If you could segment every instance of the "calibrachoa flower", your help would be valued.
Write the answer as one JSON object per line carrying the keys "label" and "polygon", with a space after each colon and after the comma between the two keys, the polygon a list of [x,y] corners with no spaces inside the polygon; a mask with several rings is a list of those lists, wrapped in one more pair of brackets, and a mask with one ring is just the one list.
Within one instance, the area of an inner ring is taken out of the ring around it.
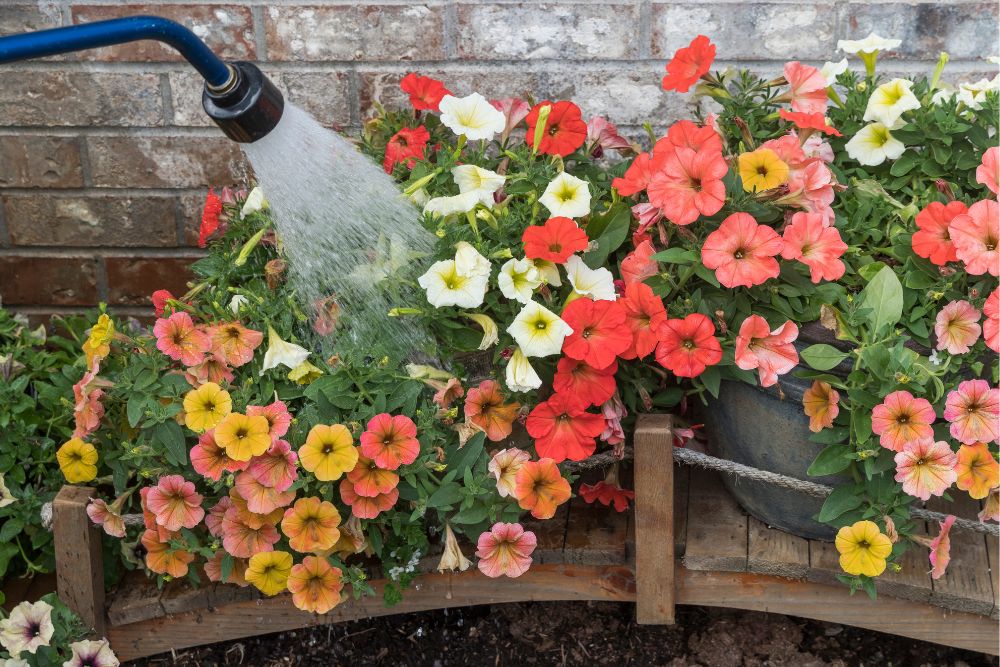
{"label": "calibrachoa flower", "polygon": [[704,75],[708,73],[716,55],[716,48],[706,36],[698,35],[688,46],[677,50],[666,66],[667,74],[663,77],[662,86],[665,90],[673,90],[684,93]]}
{"label": "calibrachoa flower", "polygon": [[549,458],[542,458],[537,461],[529,461],[524,463],[515,478],[515,488],[514,495],[522,509],[530,511],[535,519],[548,519],[554,516],[558,506],[567,501],[571,495],[571,488],[567,480],[563,478],[555,462]]}
{"label": "calibrachoa flower", "polygon": [[168,317],[158,319],[154,325],[153,332],[157,340],[156,344],[157,348],[171,359],[179,361],[186,366],[194,366],[201,362],[204,355],[210,350],[212,345],[211,338],[203,331],[196,327],[189,314],[183,311],[174,313]]}
{"label": "calibrachoa flower", "polygon": [[797,260],[809,267],[811,281],[818,284],[824,280],[836,280],[844,275],[846,268],[840,258],[848,248],[841,238],[839,231],[834,227],[825,225],[823,216],[817,213],[800,212],[793,214],[790,224],[783,231],[781,256],[788,260]]}
{"label": "calibrachoa flower", "polygon": [[713,215],[721,209],[725,201],[725,186],[722,179],[728,172],[728,165],[720,152],[705,148],[698,151],[684,147],[676,147],[658,160],[657,170],[649,180],[647,191],[650,203],[662,211],[664,216],[675,224],[684,225],[692,223],[700,217]]}
{"label": "calibrachoa flower", "polygon": [[984,303],[983,312],[986,318],[983,324],[983,334],[986,345],[995,352],[1000,352],[1000,286],[992,291]]}
{"label": "calibrachoa flower", "polygon": [[298,452],[302,467],[312,473],[321,482],[337,480],[346,472],[352,470],[358,461],[358,451],[353,445],[353,438],[347,427],[341,424],[329,425],[318,424],[312,427],[303,446]]}
{"label": "calibrachoa flower", "polygon": [[465,418],[475,424],[485,432],[488,439],[494,442],[500,442],[510,435],[513,423],[516,418],[521,404],[514,402],[505,404],[499,383],[493,380],[485,380],[474,388],[470,388],[467,393],[464,405]]}
{"label": "calibrachoa flower", "polygon": [[557,216],[548,219],[543,225],[533,225],[525,228],[522,238],[524,245],[525,257],[532,259],[539,259],[554,262],[558,264],[564,263],[570,256],[587,248],[589,241],[585,232],[571,219],[567,217]]}
{"label": "calibrachoa flower", "polygon": [[895,480],[902,484],[903,491],[926,502],[932,496],[940,496],[956,481],[957,475],[954,469],[958,459],[947,443],[928,439],[907,442],[895,456],[896,470]]}
{"label": "calibrachoa flower", "polygon": [[596,446],[596,439],[604,431],[605,425],[603,417],[586,411],[586,407],[575,397],[557,393],[535,407],[529,415],[526,422],[526,430],[535,440],[535,446],[539,456],[551,458],[556,464],[567,459],[577,461],[582,460],[593,454]]}
{"label": "calibrachoa flower", "polygon": [[524,306],[506,330],[514,338],[525,356],[542,357],[557,354],[561,351],[565,337],[574,332],[572,328],[556,314],[533,300]]}
{"label": "calibrachoa flower", "polygon": [[271,445],[271,440],[268,421],[263,416],[250,416],[237,413],[229,413],[214,430],[214,437],[217,445],[225,450],[228,457],[237,461],[249,461],[251,457],[263,454]]}
{"label": "calibrachoa flower", "polygon": [[841,568],[848,574],[875,577],[883,573],[886,567],[886,559],[892,551],[892,544],[887,536],[883,534],[874,522],[865,520],[857,522],[850,526],[844,526],[838,531],[835,541],[835,545],[840,555],[839,561]]}
{"label": "calibrachoa flower", "polygon": [[340,538],[339,527],[342,518],[334,505],[317,497],[304,497],[295,501],[294,505],[285,510],[280,529],[289,539],[289,545],[295,550],[302,553],[324,552],[332,548]]}
{"label": "calibrachoa flower", "polygon": [[293,604],[300,610],[318,614],[325,614],[338,605],[342,601],[341,594],[343,586],[341,570],[330,565],[326,558],[307,556],[302,562],[291,567],[286,583],[292,597]]}
{"label": "calibrachoa flower", "polygon": [[758,369],[761,386],[768,387],[776,384],[778,376],[789,372],[798,362],[798,354],[793,344],[798,335],[798,326],[789,320],[773,331],[769,329],[767,321],[758,315],[750,315],[741,325],[735,346],[735,361],[737,366],[744,370]]}
{"label": "calibrachoa flower", "polygon": [[359,456],[355,467],[347,473],[347,478],[354,487],[354,492],[358,495],[371,498],[390,493],[399,484],[399,475],[394,472],[378,467],[373,460],[363,456]]}
{"label": "calibrachoa flower", "polygon": [[874,434],[879,435],[881,446],[900,453],[907,443],[919,441],[933,438],[933,430],[931,426],[936,417],[933,407],[925,398],[915,398],[909,391],[901,390],[886,395],[882,403],[874,407],[872,414],[872,429]]}
{"label": "calibrachoa flower", "polygon": [[501,576],[517,577],[526,572],[532,563],[531,554],[538,544],[534,532],[524,530],[521,524],[496,522],[489,531],[481,534],[478,539],[476,555],[479,559],[478,568],[485,575],[494,578]]}
{"label": "calibrachoa flower", "polygon": [[202,433],[216,427],[231,413],[232,405],[230,394],[221,388],[218,384],[208,382],[185,394],[183,401],[184,417],[186,426],[197,433]]}
{"label": "calibrachoa flower", "polygon": [[251,361],[257,348],[263,341],[263,333],[245,327],[240,323],[235,321],[211,326],[208,330],[212,351],[221,355],[227,364],[234,367],[239,367]]}
{"label": "calibrachoa flower", "polygon": [[195,492],[195,485],[179,475],[169,475],[160,478],[156,486],[152,487],[145,497],[146,507],[155,515],[157,524],[169,531],[177,531],[183,528],[193,528],[199,524],[204,517],[205,513],[201,506],[203,496]]}
{"label": "calibrachoa flower", "polygon": [[817,68],[795,61],[785,63],[783,71],[784,76],[790,86],[789,90],[778,99],[789,100],[794,111],[802,113],[824,113],[827,105],[827,80]]}
{"label": "calibrachoa flower", "polygon": [[564,171],[554,178],[548,185],[538,201],[548,209],[551,216],[556,217],[578,218],[588,215],[590,211],[591,194],[587,182]]}
{"label": "calibrachoa flower", "polygon": [[146,530],[141,537],[141,542],[146,551],[145,562],[148,569],[157,574],[162,574],[177,578],[186,576],[189,566],[195,559],[194,554],[182,549],[172,549],[167,542],[161,542],[155,530]]}
{"label": "calibrachoa flower", "polygon": [[611,185],[621,196],[631,196],[645,190],[654,174],[659,167],[662,160],[656,160],[648,153],[640,153],[632,161],[623,176],[614,178]]}
{"label": "calibrachoa flower", "polygon": [[115,329],[113,320],[106,314],[102,314],[91,329],[87,339],[82,346],[82,350],[85,354],[87,368],[93,368],[95,363],[100,361],[110,353],[110,344],[114,337]]}
{"label": "calibrachoa flower", "polygon": [[978,515],[979,521],[984,522],[989,520],[996,521],[1000,521],[1000,487],[994,487],[990,491],[983,504],[983,508]]}
{"label": "calibrachoa flower", "polygon": [[468,141],[482,140],[489,141],[495,134],[503,132],[506,122],[504,115],[490,104],[483,96],[477,93],[473,93],[465,97],[459,98],[446,94],[439,102],[440,115],[441,122],[457,135],[464,135]]}
{"label": "calibrachoa flower", "polygon": [[194,388],[208,382],[219,384],[233,382],[234,374],[222,356],[213,352],[209,352],[198,365],[187,367],[185,374],[186,379]]}
{"label": "calibrachoa flower", "polygon": [[529,453],[517,448],[501,449],[493,456],[488,464],[488,471],[495,478],[498,493],[502,497],[513,497],[516,487],[516,476],[524,463],[530,460]]}
{"label": "calibrachoa flower", "polygon": [[937,315],[934,329],[937,340],[936,350],[945,350],[954,355],[967,353],[978,340],[981,332],[981,327],[978,322],[981,315],[969,302],[963,300],[949,302]]}
{"label": "calibrachoa flower", "polygon": [[285,590],[287,581],[291,572],[293,560],[291,554],[281,551],[258,552],[251,557],[245,574],[246,580],[267,596],[275,595]]}
{"label": "calibrachoa flower", "polygon": [[930,551],[929,558],[932,568],[931,574],[932,578],[936,580],[943,576],[950,561],[950,530],[956,519],[954,515],[949,515],[944,521],[939,523],[940,527],[939,533],[929,544]]}
{"label": "calibrachoa flower", "polygon": [[512,131],[528,114],[531,108],[527,102],[518,98],[506,98],[498,100],[491,100],[490,102],[495,108],[503,113],[506,121],[501,138],[501,142],[505,141]]}
{"label": "calibrachoa flower", "polygon": [[981,275],[988,272],[992,276],[1000,275],[1000,204],[994,200],[984,200],[972,204],[966,213],[955,216],[950,223],[949,232],[955,247],[957,257],[963,262],[968,273],[974,275]]}
{"label": "calibrachoa flower", "polygon": [[105,413],[104,407],[101,401],[104,394],[103,389],[112,386],[112,383],[98,377],[99,363],[96,359],[93,365],[73,387],[74,401],[74,421],[75,425],[73,437],[82,439],[87,437],[99,428],[101,420]]}
{"label": "calibrachoa flower", "polygon": [[292,417],[285,403],[279,400],[276,400],[270,404],[265,406],[247,406],[246,411],[247,416],[262,416],[267,420],[269,427],[269,434],[273,442],[286,435],[291,424]]}
{"label": "calibrachoa flower", "polygon": [[26,601],[20,603],[11,610],[9,617],[0,621],[0,644],[13,656],[17,656],[24,651],[34,655],[39,648],[49,645],[55,630],[51,617],[53,607],[42,600],[32,603]]}
{"label": "calibrachoa flower", "polygon": [[989,449],[988,445],[983,442],[977,442],[970,445],[962,444],[957,453],[957,463],[955,469],[957,476],[957,485],[959,489],[969,492],[970,497],[974,499],[985,499],[989,494],[991,489],[1000,485],[1000,465]]}
{"label": "calibrachoa flower", "polygon": [[617,456],[623,452],[620,446],[625,440],[625,436],[621,421],[628,415],[628,413],[617,391],[610,398],[601,405],[601,413],[605,421],[605,427],[600,436],[601,440],[615,446],[614,451]]}
{"label": "calibrachoa flower", "polygon": [[986,150],[983,156],[981,165],[976,169],[976,181],[986,187],[995,195],[1000,195],[1000,148],[993,146]]}
{"label": "calibrachoa flower", "polygon": [[63,667],[117,667],[121,664],[110,647],[108,640],[103,639],[99,640],[83,640],[72,643],[70,647],[72,654],[69,660],[63,662]]}
{"label": "calibrachoa flower", "polygon": [[294,369],[303,363],[309,356],[309,351],[301,346],[283,340],[273,327],[268,326],[268,337],[269,345],[264,358],[261,370],[261,375],[268,370],[275,368],[279,365],[283,365],[290,369]]}
{"label": "calibrachoa flower", "polygon": [[198,443],[190,451],[190,459],[192,467],[196,472],[214,481],[220,481],[224,472],[236,472],[244,470],[250,465],[250,461],[239,461],[231,458],[227,455],[226,450],[218,446],[214,437],[214,432],[208,431],[200,436]]}
{"label": "calibrachoa flower", "polygon": [[539,143],[536,149],[538,153],[566,157],[582,146],[586,139],[588,130],[587,125],[582,119],[581,112],[577,105],[568,101],[551,102],[546,100],[536,104],[526,118],[527,128],[525,140],[528,145],[534,147],[534,137],[541,107],[548,105],[550,109]]}
{"label": "calibrachoa flower", "polygon": [[782,238],[771,228],[757,223],[753,217],[746,213],[736,213],[727,217],[718,228],[707,237],[702,248],[702,262],[708,268],[715,271],[716,277],[723,286],[731,288],[739,286],[750,287],[761,284],[779,275],[780,268],[775,257],[782,251],[784,244]]}
{"label": "calibrachoa flower", "polygon": [[374,497],[364,496],[357,493],[354,485],[348,477],[340,482],[340,493],[342,501],[351,507],[352,514],[360,519],[375,519],[380,513],[390,510],[395,504],[399,496],[399,491],[395,487],[387,493],[381,493]]}
{"label": "calibrachoa flower", "polygon": [[803,397],[804,412],[810,419],[809,427],[812,432],[819,432],[825,428],[832,426],[834,419],[839,415],[839,394],[829,383],[819,380],[815,380],[811,387],[804,392]]}
{"label": "calibrachoa flower", "polygon": [[891,128],[878,122],[868,124],[860,130],[846,143],[845,147],[849,156],[864,166],[877,166],[883,163],[886,159],[894,160],[900,157],[905,150],[905,145],[891,134]]}
{"label": "calibrachoa flower", "polygon": [[579,491],[580,496],[589,504],[597,502],[605,506],[613,506],[616,511],[625,512],[628,508],[629,502],[635,499],[634,491],[624,489],[617,485],[602,480],[593,485],[587,484],[581,484]]}
{"label": "calibrachoa flower", "polygon": [[16,499],[5,484],[4,476],[0,473],[0,509],[11,505],[18,501]]}
{"label": "calibrachoa flower", "polygon": [[618,354],[625,352],[632,345],[632,334],[626,323],[626,313],[623,307],[615,301],[593,301],[589,299],[576,299],[565,308],[562,314],[563,319],[573,331],[564,339],[562,350],[565,355],[573,359],[584,361],[591,366],[598,369],[607,367],[614,362]]}
{"label": "calibrachoa flower", "polygon": [[715,326],[709,318],[700,313],[693,313],[682,319],[668,319],[660,329],[660,341],[656,348],[656,361],[679,377],[691,378],[699,376],[708,366],[716,365],[722,358],[721,346],[715,335]]}
{"label": "calibrachoa flower", "polygon": [[243,511],[235,504],[225,511],[221,525],[221,533],[224,550],[235,558],[249,558],[255,554],[273,550],[273,545],[280,540],[280,535],[275,526],[268,518],[253,514],[248,511]]}
{"label": "calibrachoa flower", "polygon": [[[224,583],[234,584],[241,587],[245,587],[249,585],[245,578],[245,574],[248,563],[247,559],[235,558],[230,558],[231,566]],[[219,582],[223,582],[222,569],[222,562],[226,555],[225,551],[221,550],[214,553],[210,558],[206,559],[204,566],[204,570],[209,581]]]}
{"label": "calibrachoa flower", "polygon": [[56,453],[57,462],[66,480],[71,484],[77,484],[89,482],[96,477],[97,471],[98,453],[92,444],[84,442],[78,438],[72,438],[61,446]]}
{"label": "calibrachoa flower", "polygon": [[790,168],[771,150],[767,148],[760,148],[754,151],[740,154],[738,158],[738,171],[740,175],[744,190],[748,192],[759,192],[775,188],[787,182]]}
{"label": "calibrachoa flower", "polygon": [[95,525],[101,526],[108,535],[124,539],[126,532],[124,520],[121,514],[124,502],[127,498],[127,494],[122,496],[109,506],[105,500],[92,498],[86,508],[86,512]]}
{"label": "calibrachoa flower", "polygon": [[918,256],[928,259],[935,265],[942,266],[949,262],[957,260],[955,247],[950,236],[949,225],[955,217],[967,213],[968,209],[964,203],[956,200],[945,204],[938,202],[932,202],[917,214],[915,221],[918,229],[912,236],[912,249]]}
{"label": "calibrachoa flower", "polygon": [[565,357],[559,360],[553,382],[553,388],[555,393],[573,397],[587,406],[594,405],[600,405],[610,399],[616,388],[615,375],[618,369],[618,365],[616,361],[603,368],[595,368],[584,361]]}
{"label": "calibrachoa flower", "polygon": [[950,424],[950,433],[955,439],[964,444],[997,441],[1000,436],[1000,389],[991,388],[988,381],[980,379],[962,381],[955,390],[949,392],[943,416]]}
{"label": "calibrachoa flower", "polygon": [[263,485],[273,488],[279,492],[284,492],[293,484],[297,476],[296,465],[298,458],[296,453],[291,450],[291,446],[287,441],[279,439],[264,453],[251,459],[248,470],[249,474]]}
{"label": "calibrachoa flower", "polygon": [[154,307],[154,313],[158,319],[162,317],[168,301],[176,299],[170,291],[161,289],[153,292],[151,296],[151,301]]}
{"label": "calibrachoa flower", "polygon": [[451,95],[450,91],[438,80],[411,72],[404,76],[400,82],[400,89],[409,96],[410,103],[416,111],[426,110],[437,112],[441,101],[445,95]]}
{"label": "calibrachoa flower", "polygon": [[360,453],[372,459],[379,467],[390,470],[395,470],[401,465],[408,465],[415,460],[420,450],[416,426],[409,417],[402,415],[393,416],[387,413],[382,413],[372,418],[368,423],[365,431],[360,437]]}

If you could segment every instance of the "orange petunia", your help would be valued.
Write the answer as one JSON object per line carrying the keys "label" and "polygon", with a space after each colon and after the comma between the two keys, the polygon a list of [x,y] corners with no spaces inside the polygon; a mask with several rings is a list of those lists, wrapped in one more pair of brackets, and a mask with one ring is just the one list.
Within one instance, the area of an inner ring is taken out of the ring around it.
{"label": "orange petunia", "polygon": [[332,548],[340,538],[339,524],[342,518],[334,505],[317,497],[308,497],[299,499],[285,511],[280,530],[289,538],[289,545],[297,551],[304,553],[321,552]]}
{"label": "orange petunia", "polygon": [[394,472],[378,467],[372,459],[359,455],[354,469],[347,473],[347,477],[353,486],[356,494],[365,497],[374,498],[382,494],[389,494],[399,484],[399,475]]}
{"label": "orange petunia", "polygon": [[170,548],[169,544],[159,540],[155,530],[146,530],[141,537],[141,542],[146,551],[145,561],[148,568],[153,572],[159,574],[165,574],[175,578],[183,577],[188,573],[188,566],[195,558],[194,554],[184,550]]}
{"label": "orange petunia", "polygon": [[567,480],[563,478],[555,462],[548,458],[543,458],[536,462],[525,462],[516,475],[514,495],[522,509],[527,510],[537,519],[548,519],[553,517],[558,506],[567,501],[571,495],[571,488]]}
{"label": "orange petunia", "polygon": [[[248,563],[247,559],[233,558],[231,567],[224,583],[234,584],[244,588],[249,585],[245,578],[245,574]],[[222,561],[226,555],[225,551],[217,551],[213,556],[207,559],[204,565],[204,570],[209,581],[218,582],[223,582],[222,571]]]}
{"label": "orange petunia", "polygon": [[985,442],[977,442],[970,445],[961,445],[957,453],[957,464],[955,468],[958,488],[968,492],[973,499],[982,499],[987,497],[992,489],[1000,484],[1000,465]]}
{"label": "orange petunia", "polygon": [[239,367],[252,360],[256,349],[263,342],[263,333],[245,327],[236,321],[214,325],[207,330],[211,343],[212,352],[220,355],[230,366]]}
{"label": "orange petunia", "polygon": [[280,508],[287,506],[295,497],[295,490],[280,491],[276,488],[267,486],[250,472],[246,471],[237,475],[235,482],[235,488],[241,497],[245,499],[249,511],[258,514],[266,515]]}
{"label": "orange petunia", "polygon": [[361,519],[373,519],[383,512],[387,511],[394,506],[399,497],[399,492],[397,488],[391,489],[388,493],[380,494],[374,497],[368,497],[360,495],[356,492],[354,485],[348,477],[341,481],[340,488],[340,493],[342,501],[350,506],[353,515]]}
{"label": "orange petunia", "polygon": [[416,437],[417,433],[416,425],[410,418],[403,415],[393,416],[387,413],[380,413],[368,422],[366,431],[360,436],[360,453],[371,458],[382,468],[394,470],[403,465],[412,464],[419,454],[420,444]]}
{"label": "orange petunia", "polygon": [[813,432],[819,432],[825,428],[832,426],[834,420],[839,413],[839,393],[827,382],[816,380],[811,387],[804,392],[803,399],[804,412],[810,419],[809,429]]}
{"label": "orange petunia", "polygon": [[501,441],[511,434],[513,423],[517,416],[520,406],[518,402],[505,403],[503,394],[498,383],[493,380],[484,380],[478,387],[469,389],[465,400],[464,411],[467,419],[484,430],[488,439],[495,442]]}
{"label": "orange petunia", "polygon": [[301,563],[293,566],[286,582],[287,588],[292,594],[293,604],[300,610],[318,614],[325,614],[338,605],[342,601],[341,592],[343,588],[342,571],[338,568],[332,567],[326,559],[314,556],[307,556]]}
{"label": "orange petunia", "polygon": [[689,45],[677,50],[671,60],[666,66],[667,74],[663,77],[662,86],[665,90],[673,90],[683,93],[688,92],[689,88],[697,82],[699,78],[709,71],[716,55],[716,48],[706,36],[698,35]]}

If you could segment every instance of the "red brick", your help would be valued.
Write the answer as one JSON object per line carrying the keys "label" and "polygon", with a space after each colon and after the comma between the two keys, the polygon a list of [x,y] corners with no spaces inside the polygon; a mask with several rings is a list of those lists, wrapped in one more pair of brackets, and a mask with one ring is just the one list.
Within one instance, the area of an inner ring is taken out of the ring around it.
{"label": "red brick", "polygon": [[92,136],[87,138],[92,177],[95,187],[140,187],[173,188],[217,186],[236,182],[244,169],[238,145],[221,136],[214,137],[172,136],[118,136],[108,137]]}
{"label": "red brick", "polygon": [[97,284],[98,262],[96,258],[38,257],[1,256],[0,261],[0,299],[5,306],[29,305],[86,306],[96,304],[98,299]]}
{"label": "red brick", "polygon": [[445,56],[443,41],[444,27],[444,6],[437,4],[409,4],[405,5],[368,5],[267,7],[265,11],[265,28],[269,60],[410,60],[439,59]]}
{"label": "red brick", "polygon": [[167,196],[133,197],[105,195],[47,195],[8,195],[3,197],[4,216],[12,244],[19,246],[44,245],[71,246],[175,246],[177,242],[175,198]]}
{"label": "red brick", "polygon": [[106,259],[109,294],[109,303],[115,305],[151,305],[150,296],[155,290],[166,289],[179,297],[188,290],[187,282],[194,279],[189,267],[197,257],[190,256],[165,257],[161,258],[125,256],[121,257],[110,257]]}
{"label": "red brick", "polygon": [[18,134],[9,136],[0,136],[0,187],[35,187],[62,188],[83,186],[83,174],[78,139],[71,137],[52,137],[37,135]]}
{"label": "red brick", "polygon": [[[73,23],[84,23],[137,14],[151,14],[165,17],[183,24],[204,40],[219,56],[228,60],[233,59],[256,60],[256,53],[252,14],[249,8],[235,5],[217,4],[166,5],[158,4],[140,4],[76,5],[71,8]],[[80,52],[79,57],[86,60],[166,61],[177,61],[183,59],[174,49],[156,41],[145,40],[99,49],[93,49]]]}
{"label": "red brick", "polygon": [[159,76],[154,74],[130,74],[31,70],[3,72],[3,85],[0,89],[0,117],[5,125],[48,126],[157,126],[163,124],[163,107]]}

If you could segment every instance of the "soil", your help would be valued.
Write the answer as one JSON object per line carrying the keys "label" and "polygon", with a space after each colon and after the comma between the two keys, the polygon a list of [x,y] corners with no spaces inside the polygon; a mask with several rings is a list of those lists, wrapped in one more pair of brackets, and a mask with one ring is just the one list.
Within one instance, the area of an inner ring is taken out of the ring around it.
{"label": "soil", "polygon": [[851,627],[772,614],[697,607],[678,607],[677,625],[668,627],[640,626],[634,622],[634,605],[625,603],[585,602],[488,605],[376,618],[227,642],[129,663],[135,667],[299,666],[320,667],[373,665],[445,667],[483,667],[539,665],[710,667],[855,667],[859,665],[895,667],[973,667],[998,665],[997,658]]}

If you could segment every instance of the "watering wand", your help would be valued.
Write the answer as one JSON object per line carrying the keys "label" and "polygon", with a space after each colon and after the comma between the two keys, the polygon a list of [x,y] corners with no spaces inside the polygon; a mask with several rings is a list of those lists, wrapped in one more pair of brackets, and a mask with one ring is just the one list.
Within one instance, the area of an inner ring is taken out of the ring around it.
{"label": "watering wand", "polygon": [[231,140],[242,143],[251,143],[265,136],[278,124],[284,110],[284,101],[280,92],[255,64],[243,61],[227,63],[221,59],[193,32],[176,22],[157,16],[134,16],[0,37],[0,64],[147,39],[160,41],[176,49],[205,79],[202,101],[204,110]]}

